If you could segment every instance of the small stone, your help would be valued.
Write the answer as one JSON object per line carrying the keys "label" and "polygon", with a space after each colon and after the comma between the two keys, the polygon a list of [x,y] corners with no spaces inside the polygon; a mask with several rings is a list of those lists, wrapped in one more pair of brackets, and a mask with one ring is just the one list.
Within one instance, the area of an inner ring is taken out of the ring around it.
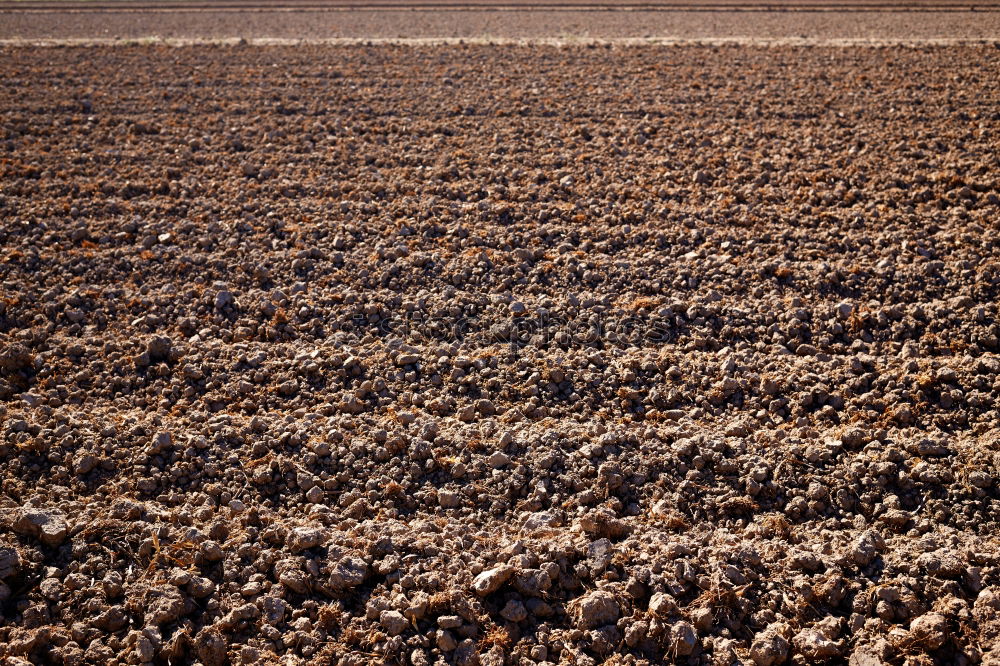
{"label": "small stone", "polygon": [[676,623],[671,627],[670,636],[673,654],[680,656],[686,656],[693,653],[697,644],[697,635],[693,626],[687,622],[682,621]]}
{"label": "small stone", "polygon": [[602,590],[597,590],[585,595],[576,602],[573,609],[574,616],[577,626],[582,629],[590,629],[616,622],[620,614],[620,607],[612,594]]}
{"label": "small stone", "polygon": [[10,578],[18,574],[20,570],[21,562],[19,554],[13,546],[0,546],[0,580]]}
{"label": "small stone", "polygon": [[103,579],[101,584],[106,598],[111,599],[118,597],[124,592],[122,575],[117,572],[109,572]]}
{"label": "small stone", "polygon": [[400,367],[408,365],[414,365],[419,362],[420,358],[417,354],[409,353],[400,353],[396,358],[396,365]]}
{"label": "small stone", "polygon": [[350,556],[341,560],[333,569],[330,576],[330,586],[335,590],[341,590],[358,586],[368,577],[368,567],[364,560],[358,557]]}
{"label": "small stone", "polygon": [[219,290],[215,296],[214,305],[217,310],[221,310],[233,303],[233,296],[231,292],[227,290]]}
{"label": "small stone", "polygon": [[97,457],[91,454],[84,454],[77,459],[74,465],[74,473],[80,476],[86,475],[96,467],[99,461]]}
{"label": "small stone", "polygon": [[417,594],[408,607],[404,610],[404,614],[409,620],[413,621],[421,619],[425,616],[429,605],[429,597],[424,594]]}
{"label": "small stone", "polygon": [[193,576],[188,584],[188,590],[192,597],[197,598],[203,598],[213,595],[216,589],[215,583],[211,580],[207,578],[199,576]]}
{"label": "small stone", "polygon": [[153,644],[147,636],[140,636],[136,642],[136,649],[135,647],[136,656],[140,662],[152,662],[155,652]]}
{"label": "small stone", "polygon": [[984,489],[992,487],[995,481],[993,477],[987,473],[979,470],[970,472],[969,477],[969,482],[975,487]]}
{"label": "small stone", "polygon": [[394,610],[382,611],[380,615],[380,623],[386,630],[390,636],[396,636],[404,632],[409,625],[409,623],[403,614]]}
{"label": "small stone", "polygon": [[846,302],[841,302],[836,305],[836,313],[838,318],[843,321],[849,319],[855,310],[853,304]]}
{"label": "small stone", "polygon": [[648,623],[644,621],[630,623],[625,632],[624,639],[626,645],[633,648],[639,645],[642,641],[646,639],[648,635],[649,627]]}
{"label": "small stone", "polygon": [[[530,597],[542,594],[551,587],[552,581],[551,576],[547,573],[539,569],[527,568],[519,570],[512,580],[512,584],[516,590],[522,594]],[[554,566],[558,569],[558,564]]]}
{"label": "small stone", "polygon": [[787,657],[790,645],[788,640],[778,631],[770,626],[755,636],[751,645],[750,655],[756,666],[769,666],[784,663]]}
{"label": "small stone", "polygon": [[[44,597],[50,601],[58,602],[66,589],[63,584],[58,578],[47,578],[39,584],[38,589]],[[72,577],[68,577],[69,582],[73,581]]]}
{"label": "small stone", "polygon": [[523,603],[520,601],[511,599],[501,611],[500,614],[503,618],[515,623],[523,621],[528,615],[527,611]]}
{"label": "small stone", "polygon": [[609,539],[605,538],[601,538],[590,543],[587,549],[587,557],[591,567],[599,571],[605,569],[610,563],[614,553],[614,549]]}
{"label": "small stone", "polygon": [[609,508],[601,508],[587,513],[580,518],[579,523],[584,532],[591,536],[618,539],[628,534],[630,530],[628,524],[619,518]]}
{"label": "small stone", "polygon": [[917,642],[928,650],[936,650],[942,647],[951,635],[951,629],[947,618],[941,614],[932,612],[920,616],[912,621],[910,625],[910,633]]}
{"label": "small stone", "polygon": [[956,383],[958,378],[957,372],[953,368],[945,366],[938,369],[937,376],[938,380],[943,383]]}
{"label": "small stone", "polygon": [[871,529],[862,534],[854,544],[851,555],[855,563],[861,566],[866,566],[872,562],[881,550],[885,550],[885,542],[881,535]]}
{"label": "small stone", "polygon": [[461,497],[459,493],[451,490],[443,489],[438,492],[438,502],[442,508],[455,508],[461,505]]}
{"label": "small stone", "polygon": [[931,576],[942,578],[960,578],[966,569],[966,565],[959,556],[946,550],[929,553],[924,553],[919,556],[916,561],[917,565],[924,569]]}
{"label": "small stone", "polygon": [[882,639],[874,644],[860,646],[854,649],[849,660],[849,666],[888,666],[889,662],[885,657],[887,647],[886,640]]}
{"label": "small stone", "polygon": [[343,400],[339,402],[338,407],[342,412],[350,414],[357,414],[365,410],[365,405],[358,399],[356,395],[350,394]]}
{"label": "small stone", "polygon": [[508,565],[502,565],[484,571],[475,577],[472,584],[473,591],[480,596],[485,596],[494,592],[501,587],[504,583],[508,582],[515,572],[514,568]]}
{"label": "small stone", "polygon": [[531,532],[548,529],[559,526],[561,522],[559,518],[554,512],[546,511],[541,511],[529,514],[522,525],[522,531],[527,532]]}
{"label": "small stone", "polygon": [[168,577],[169,582],[173,585],[180,587],[188,584],[192,577],[191,572],[178,567],[171,571]]}
{"label": "small stone", "polygon": [[261,600],[260,604],[264,621],[268,624],[273,625],[277,625],[284,621],[285,616],[290,610],[287,602],[283,599],[271,596],[266,596]]}
{"label": "small stone", "polygon": [[32,365],[33,357],[29,350],[23,345],[19,343],[14,343],[4,346],[0,352],[0,371],[11,373],[28,368]]}
{"label": "small stone", "polygon": [[678,607],[673,597],[667,593],[658,592],[653,595],[649,604],[649,611],[654,614],[660,616],[666,616],[676,611]]}
{"label": "small stone", "polygon": [[451,632],[446,630],[439,630],[436,634],[436,644],[439,649],[444,652],[449,652],[455,650],[458,644]]}
{"label": "small stone", "polygon": [[58,510],[46,509],[24,508],[18,512],[13,525],[13,530],[17,533],[36,537],[40,539],[43,544],[52,547],[62,544],[68,536],[68,525],[64,514]]}
{"label": "small stone", "polygon": [[153,438],[147,451],[152,455],[158,454],[173,448],[173,441],[171,433],[167,432],[158,432]]}
{"label": "small stone", "polygon": [[176,621],[185,611],[185,601],[180,591],[174,586],[165,584],[152,589],[151,599],[145,607],[145,621],[147,625],[166,625]]}
{"label": "small stone", "polygon": [[313,527],[296,527],[289,531],[286,542],[291,552],[296,553],[320,545],[324,540],[326,536],[324,530]]}
{"label": "small stone", "polygon": [[487,461],[495,470],[506,466],[510,463],[510,458],[504,452],[496,451],[487,458]]}
{"label": "small stone", "polygon": [[148,341],[146,351],[152,361],[162,361],[168,359],[171,349],[171,338],[164,336],[155,336]]}
{"label": "small stone", "polygon": [[227,650],[227,642],[225,637],[219,629],[212,627],[206,627],[199,632],[194,640],[195,650],[204,666],[223,666],[228,663]]}
{"label": "small stone", "polygon": [[914,443],[908,444],[906,448],[911,453],[919,457],[938,456],[947,456],[951,452],[947,446],[927,438],[923,438]]}
{"label": "small stone", "polygon": [[207,540],[201,546],[201,551],[206,560],[212,562],[224,560],[225,555],[219,543],[213,540]]}
{"label": "small stone", "polygon": [[715,619],[715,615],[711,608],[703,607],[692,611],[691,616],[694,626],[700,631],[706,631],[710,629]]}
{"label": "small stone", "polygon": [[291,591],[301,594],[307,592],[310,586],[309,580],[296,559],[284,559],[276,563],[274,567],[275,574],[279,583]]}
{"label": "small stone", "polygon": [[461,626],[463,621],[461,617],[456,615],[443,615],[438,618],[437,622],[439,627],[443,629],[453,629]]}
{"label": "small stone", "polygon": [[869,439],[865,432],[859,428],[848,428],[841,436],[841,442],[845,447],[852,448],[858,447],[868,441]]}
{"label": "small stone", "polygon": [[844,641],[832,640],[817,630],[807,628],[799,632],[793,639],[793,644],[796,650],[809,660],[822,660],[842,656],[845,649]]}

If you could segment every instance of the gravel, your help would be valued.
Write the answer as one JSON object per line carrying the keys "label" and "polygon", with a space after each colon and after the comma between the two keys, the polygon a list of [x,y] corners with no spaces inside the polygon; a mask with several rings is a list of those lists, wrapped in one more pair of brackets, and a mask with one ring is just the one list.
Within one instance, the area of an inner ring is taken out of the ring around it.
{"label": "gravel", "polygon": [[999,51],[991,46],[917,48],[501,46],[3,48],[0,232],[0,659],[18,663],[243,663],[436,664],[987,663],[1000,657],[997,452],[1000,387],[1000,189],[996,160]]}

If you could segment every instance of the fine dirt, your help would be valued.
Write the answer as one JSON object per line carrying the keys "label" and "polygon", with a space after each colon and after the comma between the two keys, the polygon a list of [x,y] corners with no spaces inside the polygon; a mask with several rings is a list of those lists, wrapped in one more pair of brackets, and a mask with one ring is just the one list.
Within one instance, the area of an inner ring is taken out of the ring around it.
{"label": "fine dirt", "polygon": [[1000,51],[992,46],[939,48],[551,47],[495,46],[6,48],[0,53],[0,656],[6,663],[561,664],[998,663],[1000,612],[998,497],[1000,226]]}
{"label": "fine dirt", "polygon": [[228,0],[208,3],[201,0],[174,0],[170,2],[110,1],[0,1],[0,42],[42,41],[203,40],[241,39],[290,41],[428,39],[505,40],[527,39],[598,40],[642,39],[711,40],[899,41],[1000,40],[1000,5],[996,1],[920,0],[905,3],[898,0],[719,0],[704,3],[691,0],[548,0],[530,4],[520,0],[505,3],[492,0],[283,0],[279,3],[256,0]]}

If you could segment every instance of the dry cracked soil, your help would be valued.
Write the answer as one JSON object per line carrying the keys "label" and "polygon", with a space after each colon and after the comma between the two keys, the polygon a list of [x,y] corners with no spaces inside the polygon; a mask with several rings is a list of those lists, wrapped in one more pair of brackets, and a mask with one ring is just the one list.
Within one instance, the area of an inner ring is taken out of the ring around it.
{"label": "dry cracked soil", "polygon": [[998,546],[1000,211],[1000,50],[992,46],[848,48],[723,46],[114,46],[0,49],[0,658],[8,664],[599,664],[1000,664],[1000,550]]}

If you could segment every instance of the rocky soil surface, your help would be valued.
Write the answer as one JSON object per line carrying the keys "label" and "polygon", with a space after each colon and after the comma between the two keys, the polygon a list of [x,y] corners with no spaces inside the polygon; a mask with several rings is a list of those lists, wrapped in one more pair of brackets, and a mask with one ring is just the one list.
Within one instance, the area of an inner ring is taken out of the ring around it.
{"label": "rocky soil surface", "polygon": [[561,664],[972,664],[1000,662],[1000,549],[998,545],[1000,213],[1000,49],[974,48],[194,47],[139,47],[0,50],[0,658],[11,664]]}

